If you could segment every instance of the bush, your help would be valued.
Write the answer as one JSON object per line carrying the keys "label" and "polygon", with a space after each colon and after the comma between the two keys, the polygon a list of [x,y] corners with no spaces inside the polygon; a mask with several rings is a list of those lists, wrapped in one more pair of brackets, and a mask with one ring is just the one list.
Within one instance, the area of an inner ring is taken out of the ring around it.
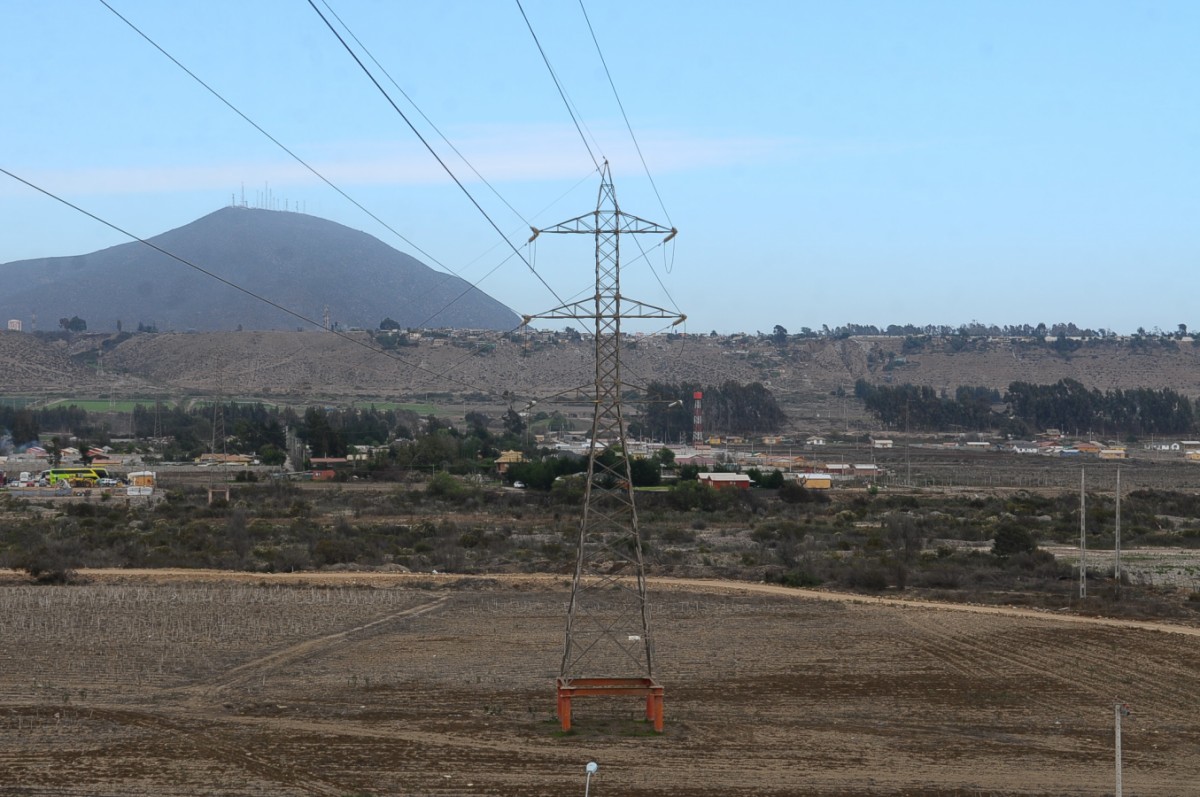
{"label": "bush", "polygon": [[780,486],[778,494],[780,499],[786,503],[794,504],[811,503],[829,503],[830,499],[826,493],[815,490],[809,490],[796,481],[786,481]]}
{"label": "bush", "polygon": [[882,591],[888,588],[887,576],[881,568],[873,566],[858,566],[850,569],[843,577],[843,581],[848,587],[870,591]]}
{"label": "bush", "polygon": [[14,568],[26,571],[39,584],[68,584],[78,581],[75,569],[79,563],[79,555],[76,542],[49,538],[45,538],[16,556],[11,564]]}
{"label": "bush", "polygon": [[819,586],[824,582],[821,578],[804,569],[794,569],[778,574],[768,572],[764,579],[769,583],[777,581],[780,585],[797,588],[810,588]]}
{"label": "bush", "polygon": [[998,558],[1005,559],[1013,555],[1023,553],[1031,553],[1036,550],[1037,546],[1030,531],[1025,527],[1017,523],[1009,522],[1001,525],[997,528],[993,543],[992,554]]}
{"label": "bush", "polygon": [[437,472],[431,479],[426,488],[426,493],[434,497],[451,498],[461,495],[465,489],[463,485],[455,478],[451,474],[444,472]]}

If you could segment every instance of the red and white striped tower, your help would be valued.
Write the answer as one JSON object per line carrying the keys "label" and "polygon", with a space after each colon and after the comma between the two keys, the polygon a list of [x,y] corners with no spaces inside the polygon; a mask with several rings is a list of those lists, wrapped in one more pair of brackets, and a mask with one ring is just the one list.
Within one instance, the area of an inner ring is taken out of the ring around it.
{"label": "red and white striped tower", "polygon": [[693,444],[704,444],[703,427],[702,396],[702,391],[696,391],[693,395],[694,402],[693,415],[693,432],[692,436]]}

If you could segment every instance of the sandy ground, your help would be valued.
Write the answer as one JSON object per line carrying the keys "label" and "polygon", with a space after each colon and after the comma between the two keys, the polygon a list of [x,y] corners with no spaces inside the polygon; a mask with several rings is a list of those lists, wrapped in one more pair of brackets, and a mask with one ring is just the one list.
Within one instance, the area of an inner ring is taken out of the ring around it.
{"label": "sandy ground", "polygon": [[1097,795],[1113,793],[1113,701],[1126,701],[1135,712],[1123,722],[1125,794],[1192,795],[1200,778],[1200,668],[1196,628],[1069,616],[1018,608],[948,605],[716,581],[652,581],[659,678],[667,687],[666,733],[657,737],[640,720],[640,706],[614,698],[577,704],[575,732],[563,736],[553,716],[553,681],[560,651],[567,583],[560,577],[480,577],[352,573],[276,575],[126,570],[89,572],[89,585],[61,589],[0,584],[0,794],[156,795],[433,794],[554,795],[581,791],[585,761],[601,763],[592,794]]}

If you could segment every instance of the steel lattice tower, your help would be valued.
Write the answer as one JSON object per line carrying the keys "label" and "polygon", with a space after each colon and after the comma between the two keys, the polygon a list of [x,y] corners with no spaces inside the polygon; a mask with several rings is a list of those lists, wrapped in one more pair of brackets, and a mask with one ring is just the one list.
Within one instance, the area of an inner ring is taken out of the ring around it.
{"label": "steel lattice tower", "polygon": [[535,228],[532,240],[542,233],[587,234],[595,238],[595,295],[525,319],[569,319],[594,322],[595,350],[594,407],[575,569],[567,615],[565,640],[558,681],[559,715],[565,730],[570,728],[570,697],[585,694],[634,694],[647,696],[647,716],[662,730],[662,688],[654,681],[653,640],[646,596],[645,570],[626,441],[625,419],[622,412],[621,327],[622,319],[670,319],[680,324],[686,316],[622,296],[620,289],[620,236],[632,234],[657,234],[669,241],[678,231],[620,211],[607,160],[601,168],[601,181],[596,210],[540,230]]}

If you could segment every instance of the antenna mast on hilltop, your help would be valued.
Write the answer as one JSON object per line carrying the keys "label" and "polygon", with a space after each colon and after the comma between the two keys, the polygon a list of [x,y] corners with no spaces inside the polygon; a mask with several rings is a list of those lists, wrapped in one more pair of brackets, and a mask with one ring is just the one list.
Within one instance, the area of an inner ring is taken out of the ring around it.
{"label": "antenna mast on hilltop", "polygon": [[601,168],[601,181],[596,210],[540,230],[534,227],[531,242],[541,233],[586,234],[595,237],[595,295],[587,300],[562,305],[546,313],[524,317],[524,325],[536,318],[593,321],[595,354],[594,404],[575,569],[568,609],[564,649],[557,681],[558,713],[563,730],[570,730],[572,697],[588,695],[637,695],[646,697],[646,715],[661,732],[663,689],[654,679],[653,654],[642,547],[637,518],[621,399],[623,387],[620,357],[622,319],[673,319],[675,324],[683,323],[685,316],[620,295],[620,235],[655,234],[670,240],[678,231],[620,211],[607,160]]}

